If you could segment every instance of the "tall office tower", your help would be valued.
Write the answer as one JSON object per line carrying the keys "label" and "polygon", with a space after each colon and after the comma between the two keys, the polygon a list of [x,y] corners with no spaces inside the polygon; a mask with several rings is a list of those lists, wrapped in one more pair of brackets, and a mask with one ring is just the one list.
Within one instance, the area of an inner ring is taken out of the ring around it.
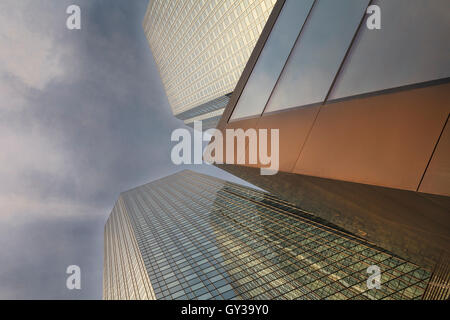
{"label": "tall office tower", "polygon": [[[105,242],[103,292],[104,299],[353,299],[420,299],[428,293],[427,285],[432,277],[430,272],[377,247],[358,237],[325,222],[269,194],[187,170],[153,182],[121,194],[105,227]],[[381,282],[377,290],[377,275],[379,273]]]}
{"label": "tall office tower", "polygon": [[276,1],[277,0],[200,0],[196,1],[176,0],[150,0],[143,23],[143,27],[154,57],[174,115],[184,121],[187,125],[192,126],[194,120],[203,120],[203,129],[215,127],[244,68]]}
{"label": "tall office tower", "polygon": [[[450,0],[339,0],[278,0],[249,62],[218,125],[219,130],[232,129],[243,132],[249,129],[276,131],[279,138],[279,172],[271,177],[261,176],[259,168],[268,166],[260,160],[256,165],[244,160],[258,158],[257,149],[247,148],[239,161],[247,163],[219,166],[257,186],[331,222],[417,264],[444,271],[450,268],[444,261],[450,257],[450,102],[450,41],[443,41],[450,29]],[[373,27],[374,14],[380,11],[379,29]],[[420,23],[412,23],[419,15]],[[450,278],[448,271],[442,278]]]}

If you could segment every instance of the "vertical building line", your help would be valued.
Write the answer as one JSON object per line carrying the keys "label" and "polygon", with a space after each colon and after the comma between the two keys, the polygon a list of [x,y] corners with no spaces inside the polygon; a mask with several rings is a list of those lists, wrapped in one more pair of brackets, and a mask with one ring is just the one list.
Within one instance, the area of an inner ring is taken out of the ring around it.
{"label": "vertical building line", "polygon": [[436,150],[439,144],[441,138],[444,132],[446,127],[447,127],[450,115],[450,113],[449,113],[442,129],[431,154],[423,173],[421,177],[420,181],[416,190],[418,192],[420,188],[427,171],[430,164],[432,160]]}
{"label": "vertical building line", "polygon": [[321,105],[320,105],[306,136],[304,141],[300,149],[297,159],[294,164],[290,171],[291,173],[295,169],[297,165],[300,160],[303,150],[309,139],[311,133],[316,123],[323,106],[327,103],[329,96],[339,76],[345,62],[353,46],[355,40],[360,32],[361,27],[364,23],[366,15],[367,9],[371,4],[373,0],[370,0],[366,8],[363,13],[361,20],[350,43],[344,56],[334,78],[326,95],[324,100]]}

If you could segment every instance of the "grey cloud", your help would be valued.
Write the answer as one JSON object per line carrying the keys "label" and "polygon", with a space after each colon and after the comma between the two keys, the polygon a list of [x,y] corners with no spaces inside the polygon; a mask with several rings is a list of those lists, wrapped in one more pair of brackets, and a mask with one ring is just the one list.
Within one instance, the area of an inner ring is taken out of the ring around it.
{"label": "grey cloud", "polygon": [[[27,30],[17,31],[10,25],[10,35],[15,38],[27,33],[24,46],[38,46],[40,36],[51,50],[36,60],[28,60],[23,65],[40,67],[53,66],[57,71],[50,73],[43,72],[28,79],[15,60],[9,57],[10,67],[0,66],[0,147],[7,151],[0,155],[0,209],[0,298],[101,298],[103,253],[103,226],[120,192],[186,168],[172,165],[170,159],[170,133],[184,124],[172,116],[159,76],[141,26],[148,0],[43,1],[5,1],[1,1],[0,20],[12,7],[20,17],[21,27],[34,29],[29,34]],[[71,264],[77,264],[82,268],[82,291],[70,291],[65,288],[65,268]],[[82,11],[82,31],[70,31],[65,28],[65,9],[70,4],[79,4]],[[226,178],[231,176],[211,166],[199,166],[192,169]],[[31,48],[27,55],[33,55]]]}

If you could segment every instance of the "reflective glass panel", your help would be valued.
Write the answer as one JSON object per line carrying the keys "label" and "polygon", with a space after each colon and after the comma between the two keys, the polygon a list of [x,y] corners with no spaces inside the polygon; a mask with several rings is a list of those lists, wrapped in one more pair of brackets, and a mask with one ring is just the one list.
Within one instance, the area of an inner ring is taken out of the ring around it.
{"label": "reflective glass panel", "polygon": [[[430,279],[431,273],[363,240],[270,194],[187,170],[160,179],[121,194],[105,227],[104,299],[299,299],[303,300],[330,299],[416,299],[421,298]],[[367,286],[367,268],[375,263],[382,271],[382,284],[380,289],[374,290]]]}
{"label": "reflective glass panel", "polygon": [[297,0],[287,0],[284,5],[267,41],[241,95],[232,115],[231,120],[253,116],[260,115],[263,111],[277,80],[308,14],[314,1],[312,0],[299,1]]}
{"label": "reflective glass panel", "polygon": [[347,51],[358,27],[365,13],[369,1],[353,0],[318,0],[314,6],[310,15],[281,76],[265,111],[270,112],[300,106],[323,102],[329,90],[334,78]]}
{"label": "reflective glass panel", "polygon": [[450,29],[450,0],[400,0],[392,1],[381,0],[373,2],[381,8],[381,30],[370,30],[365,27],[361,29],[333,89],[330,99],[334,99],[417,83],[443,78],[450,77],[450,43],[448,33]]}

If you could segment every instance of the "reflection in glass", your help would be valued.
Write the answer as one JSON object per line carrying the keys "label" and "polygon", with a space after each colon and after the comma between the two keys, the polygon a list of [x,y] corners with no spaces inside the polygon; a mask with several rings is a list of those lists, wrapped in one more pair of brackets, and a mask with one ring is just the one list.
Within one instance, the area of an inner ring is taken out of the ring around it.
{"label": "reflection in glass", "polygon": [[300,106],[323,102],[328,92],[336,74],[367,8],[369,0],[318,0],[314,7],[301,35],[296,44],[269,102],[265,112],[270,112]]}
{"label": "reflection in glass", "polygon": [[333,89],[330,99],[334,99],[417,83],[443,78],[450,77],[450,43],[449,39],[450,21],[450,0],[434,0],[430,1],[422,0],[379,0],[373,2],[381,8],[381,30],[361,29]]}
{"label": "reflection in glass", "polygon": [[[304,212],[298,208],[269,194],[186,170],[123,193],[118,202],[121,217],[125,217],[132,229],[151,283],[152,291],[157,299],[388,299],[413,299],[422,297],[430,277],[430,273],[320,219]],[[127,292],[140,285],[139,281],[130,281],[132,272],[139,272],[138,265],[130,259],[128,245],[116,246],[123,236],[124,221],[117,214],[112,217],[111,222],[117,224],[116,232],[106,234],[110,244],[105,252],[105,275],[109,275],[106,281],[105,298],[131,298]],[[367,267],[377,265],[382,271],[382,288],[377,290],[367,288]],[[119,264],[129,265],[130,272],[117,274]]]}
{"label": "reflection in glass", "polygon": [[284,5],[282,10],[262,51],[242,93],[231,117],[231,120],[259,115],[262,113],[265,106],[298,35],[311,8],[314,0],[306,0],[302,1],[294,0],[287,0]]}

